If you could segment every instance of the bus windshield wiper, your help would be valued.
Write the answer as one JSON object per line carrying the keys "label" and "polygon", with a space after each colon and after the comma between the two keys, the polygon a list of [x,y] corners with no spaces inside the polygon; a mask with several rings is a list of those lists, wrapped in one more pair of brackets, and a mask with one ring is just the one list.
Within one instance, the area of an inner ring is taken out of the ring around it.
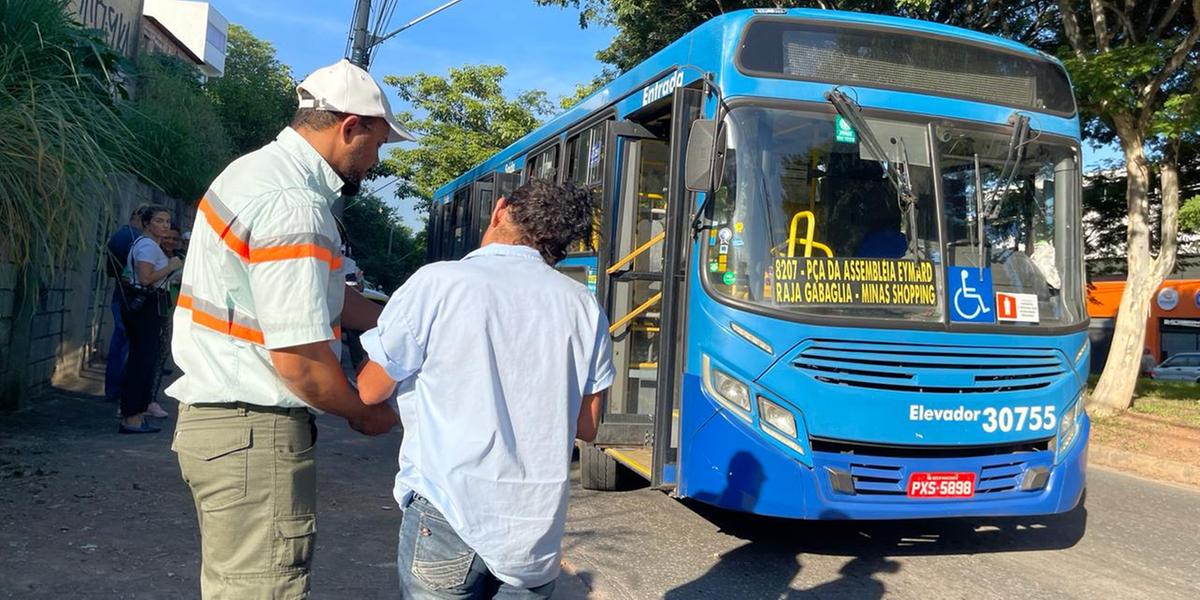
{"label": "bus windshield wiper", "polygon": [[993,220],[998,219],[1006,197],[1006,191],[1011,185],[1020,167],[1028,140],[1030,120],[1028,116],[1014,112],[1008,120],[1013,125],[1005,160],[996,181],[999,185],[988,195],[983,207],[982,219]]}
{"label": "bus windshield wiper", "polygon": [[992,222],[999,219],[1009,189],[1021,165],[1029,132],[1029,116],[1014,112],[1008,120],[1013,125],[1005,160],[996,179],[997,186],[988,193],[984,193],[979,155],[977,151],[974,155],[974,178],[976,202],[979,262],[982,270],[986,259],[984,255],[988,229]]}
{"label": "bus windshield wiper", "polygon": [[921,255],[916,240],[916,228],[915,206],[917,199],[912,187],[910,166],[903,138],[898,138],[899,153],[895,162],[889,158],[882,145],[862,115],[861,110],[843,91],[836,87],[825,93],[825,97],[834,107],[838,114],[848,121],[853,128],[860,136],[868,151],[880,161],[884,168],[885,176],[898,193],[901,227],[906,237],[909,253],[915,256]]}

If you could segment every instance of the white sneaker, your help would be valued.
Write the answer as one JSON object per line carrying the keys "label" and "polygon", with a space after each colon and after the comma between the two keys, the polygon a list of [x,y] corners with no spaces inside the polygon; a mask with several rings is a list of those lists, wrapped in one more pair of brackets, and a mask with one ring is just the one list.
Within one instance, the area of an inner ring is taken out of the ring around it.
{"label": "white sneaker", "polygon": [[149,404],[145,414],[150,417],[162,419],[170,416],[168,412],[163,409],[159,403],[156,401]]}

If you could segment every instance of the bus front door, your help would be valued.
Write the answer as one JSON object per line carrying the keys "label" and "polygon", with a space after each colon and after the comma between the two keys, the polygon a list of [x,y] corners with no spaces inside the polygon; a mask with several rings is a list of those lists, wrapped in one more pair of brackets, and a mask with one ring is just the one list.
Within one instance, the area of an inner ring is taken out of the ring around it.
{"label": "bus front door", "polygon": [[615,489],[617,470],[613,462],[619,462],[657,486],[673,485],[678,444],[678,394],[675,386],[681,338],[676,323],[682,322],[682,275],[687,236],[679,233],[686,228],[686,190],[677,183],[687,128],[699,112],[699,91],[679,90],[670,103],[642,121],[613,122],[609,128],[609,148],[615,148],[607,188],[616,198],[606,217],[605,230],[611,232],[600,251],[600,297],[609,314],[616,377],[608,396],[597,446],[585,447],[581,467],[584,486],[593,489]]}

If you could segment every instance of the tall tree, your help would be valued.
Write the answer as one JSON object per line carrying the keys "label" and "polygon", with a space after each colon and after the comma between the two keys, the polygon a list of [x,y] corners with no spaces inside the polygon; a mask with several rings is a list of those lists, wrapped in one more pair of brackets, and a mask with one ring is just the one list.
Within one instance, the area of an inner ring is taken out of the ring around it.
{"label": "tall tree", "polygon": [[388,76],[383,79],[386,84],[395,87],[400,98],[409,104],[411,110],[398,115],[399,120],[420,137],[416,147],[393,149],[382,167],[400,179],[396,195],[401,198],[416,198],[418,211],[427,212],[434,190],[519,139],[537,127],[543,118],[554,108],[544,91],[525,91],[510,100],[505,96],[501,84],[508,71],[500,65],[469,65],[450,69],[448,77],[423,73],[407,76]]}
{"label": "tall tree", "polygon": [[290,68],[277,59],[273,45],[254,36],[241,25],[231,24],[229,30],[224,76],[208,80],[204,86],[231,141],[234,154],[241,155],[257,149],[270,142],[289,123],[297,104],[294,80]]}
{"label": "tall tree", "polygon": [[[1090,398],[1090,407],[1101,414],[1129,408],[1138,370],[1152,295],[1175,265],[1180,198],[1179,173],[1181,143],[1195,136],[1200,120],[1197,116],[1198,78],[1200,2],[1154,2],[1147,6],[1092,0],[1059,0],[1063,31],[1069,45],[1067,65],[1076,88],[1077,99],[1092,137],[1114,136],[1125,158],[1128,274],[1104,371]],[[1152,246],[1151,177],[1157,167],[1161,201],[1160,240],[1155,257]]]}

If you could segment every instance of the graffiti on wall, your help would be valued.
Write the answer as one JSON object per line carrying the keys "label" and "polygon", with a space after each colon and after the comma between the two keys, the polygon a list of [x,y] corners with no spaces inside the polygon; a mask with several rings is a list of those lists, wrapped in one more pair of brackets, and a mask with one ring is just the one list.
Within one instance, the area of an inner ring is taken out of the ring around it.
{"label": "graffiti on wall", "polygon": [[77,18],[84,26],[101,30],[107,34],[107,40],[112,47],[122,55],[132,58],[137,54],[139,38],[138,28],[140,23],[143,0],[72,0],[71,6]]}

